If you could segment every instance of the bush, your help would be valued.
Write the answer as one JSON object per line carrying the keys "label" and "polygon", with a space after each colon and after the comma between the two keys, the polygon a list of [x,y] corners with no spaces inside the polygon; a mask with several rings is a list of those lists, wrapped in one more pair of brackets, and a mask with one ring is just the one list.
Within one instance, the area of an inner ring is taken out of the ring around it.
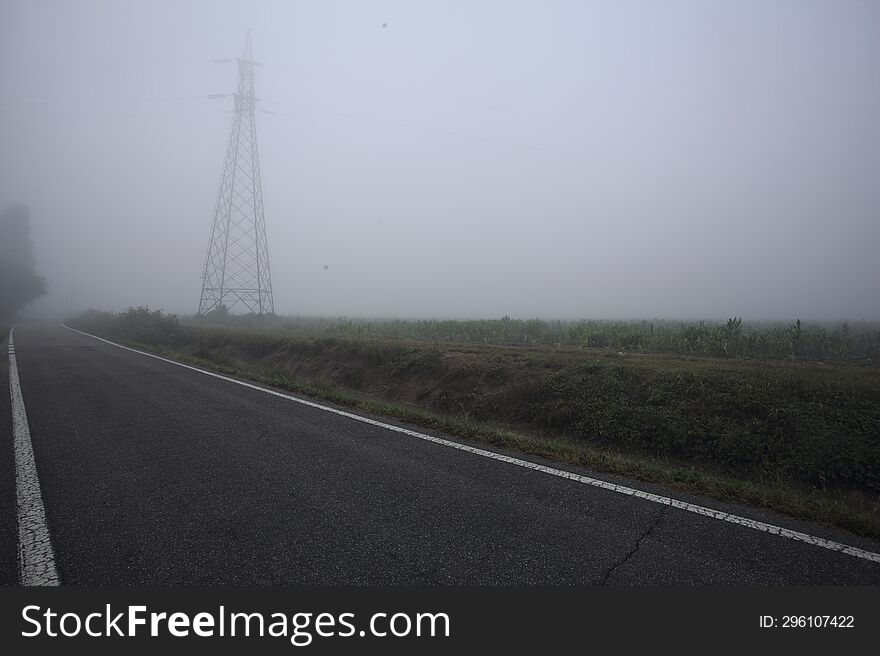
{"label": "bush", "polygon": [[123,313],[102,312],[91,309],[68,322],[72,327],[114,339],[153,345],[173,345],[180,339],[183,329],[176,314],[165,314],[160,310],[151,311],[148,307],[129,308]]}

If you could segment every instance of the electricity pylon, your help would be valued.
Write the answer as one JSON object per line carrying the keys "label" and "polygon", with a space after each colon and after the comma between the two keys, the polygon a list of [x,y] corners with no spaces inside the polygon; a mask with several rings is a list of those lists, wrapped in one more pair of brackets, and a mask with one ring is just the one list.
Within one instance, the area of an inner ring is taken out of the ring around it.
{"label": "electricity pylon", "polygon": [[234,94],[235,108],[205,261],[201,294],[198,314],[202,316],[214,310],[230,311],[237,307],[256,314],[274,314],[274,307],[269,262],[256,131],[255,114],[254,69],[258,65],[252,59],[251,39],[248,31],[243,57],[238,59],[239,79],[238,91]]}

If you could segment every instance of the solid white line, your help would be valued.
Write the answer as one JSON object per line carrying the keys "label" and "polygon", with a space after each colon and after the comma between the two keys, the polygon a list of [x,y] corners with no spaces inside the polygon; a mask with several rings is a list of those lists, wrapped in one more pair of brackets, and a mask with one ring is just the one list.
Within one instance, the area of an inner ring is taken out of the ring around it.
{"label": "solid white line", "polygon": [[14,347],[14,325],[9,334],[8,350],[14,445],[14,455],[16,470],[16,487],[19,545],[19,572],[21,585],[29,586],[56,586],[60,584],[49,534],[38,476],[36,468],[25,408],[20,386]]}
{"label": "solid white line", "polygon": [[880,563],[880,554],[805,533],[687,502],[594,478],[542,465],[536,463],[425,434],[358,415],[236,379],[112,342],[103,338],[62,325],[69,330],[98,340],[116,347],[193,371],[317,409],[433,443],[554,476],[675,508],[689,512],[779,536],[870,561]]}

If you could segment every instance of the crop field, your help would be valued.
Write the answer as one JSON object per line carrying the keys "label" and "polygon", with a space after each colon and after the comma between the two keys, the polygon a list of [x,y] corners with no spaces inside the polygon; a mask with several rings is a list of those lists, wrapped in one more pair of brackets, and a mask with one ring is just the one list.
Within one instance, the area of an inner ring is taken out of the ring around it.
{"label": "crop field", "polygon": [[480,320],[476,321],[382,320],[232,316],[185,320],[140,307],[120,314],[89,312],[68,323],[78,328],[254,380],[454,434],[600,470],[658,482],[690,492],[758,505],[847,527],[866,535],[880,534],[880,324],[747,323],[735,317],[724,322]]}
{"label": "crop field", "polygon": [[198,324],[282,331],[287,334],[360,339],[396,339],[484,345],[597,347],[637,353],[691,354],[721,357],[802,359],[870,364],[880,362],[880,322],[803,323],[798,319],[788,322],[745,322],[737,316],[722,322],[655,320],[620,321],[598,320],[563,321],[534,319],[428,320],[333,318],[315,317],[270,317],[222,315],[215,314],[199,320]]}

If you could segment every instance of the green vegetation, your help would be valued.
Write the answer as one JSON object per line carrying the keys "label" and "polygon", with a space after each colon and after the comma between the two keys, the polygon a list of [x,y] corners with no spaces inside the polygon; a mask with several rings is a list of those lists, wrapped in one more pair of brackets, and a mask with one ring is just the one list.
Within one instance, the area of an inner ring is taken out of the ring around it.
{"label": "green vegetation", "polygon": [[[738,318],[723,324],[654,322],[655,343],[628,335],[651,336],[650,322],[430,321],[368,321],[263,318],[263,327],[247,326],[255,317],[229,317],[232,326],[204,325],[140,308],[116,315],[91,312],[71,322],[77,327],[113,339],[136,343],[181,358],[259,381],[462,436],[720,498],[746,502],[836,524],[864,534],[880,537],[880,369],[875,363],[880,336],[876,326],[763,325],[745,328]],[[589,342],[583,335],[608,342],[610,348]],[[743,355],[744,342],[761,357]],[[647,350],[650,343],[660,344],[657,354]],[[820,348],[824,361],[813,359]],[[718,342],[728,347],[715,353]]]}
{"label": "green vegetation", "polygon": [[594,347],[636,353],[699,355],[728,358],[806,359],[869,364],[880,363],[880,324],[867,322],[829,324],[793,322],[745,322],[737,316],[721,323],[672,321],[668,320],[616,321],[592,320],[571,321],[530,319],[438,320],[376,320],[343,318],[256,316],[215,313],[193,324],[282,331],[286,335],[320,336],[353,339],[394,339],[478,345]]}
{"label": "green vegetation", "polygon": [[177,335],[181,333],[181,325],[176,315],[166,314],[159,310],[152,311],[144,307],[130,308],[124,313],[107,313],[90,310],[67,322],[71,326],[109,338],[147,345],[160,345],[173,346]]}

